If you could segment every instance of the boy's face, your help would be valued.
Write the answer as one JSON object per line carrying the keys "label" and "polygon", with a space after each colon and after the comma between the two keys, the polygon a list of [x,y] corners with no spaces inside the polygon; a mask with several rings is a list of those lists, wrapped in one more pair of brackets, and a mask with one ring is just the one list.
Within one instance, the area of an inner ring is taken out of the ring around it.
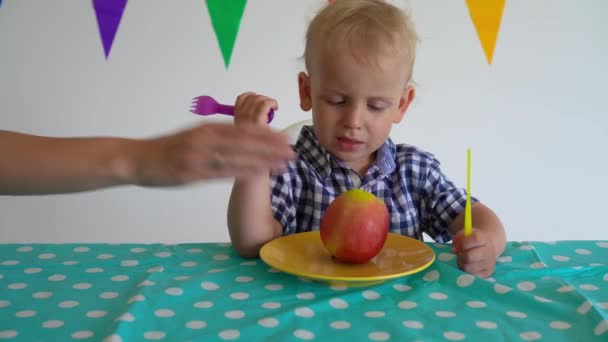
{"label": "boy's face", "polygon": [[375,153],[388,137],[393,123],[399,123],[414,97],[413,87],[406,86],[409,73],[404,57],[398,54],[384,54],[367,61],[355,58],[353,51],[347,47],[336,47],[331,51],[313,57],[310,63],[310,76],[302,72],[299,77],[300,106],[305,112],[312,109],[314,131],[323,147],[344,163],[362,175],[375,159]]}

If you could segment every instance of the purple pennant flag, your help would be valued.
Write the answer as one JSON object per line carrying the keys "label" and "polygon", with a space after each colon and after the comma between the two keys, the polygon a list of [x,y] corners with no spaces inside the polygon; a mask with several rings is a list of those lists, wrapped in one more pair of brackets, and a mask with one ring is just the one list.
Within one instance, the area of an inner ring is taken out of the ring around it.
{"label": "purple pennant flag", "polygon": [[104,49],[106,59],[109,57],[110,51],[127,2],[127,0],[93,0],[93,5],[96,15],[100,33]]}

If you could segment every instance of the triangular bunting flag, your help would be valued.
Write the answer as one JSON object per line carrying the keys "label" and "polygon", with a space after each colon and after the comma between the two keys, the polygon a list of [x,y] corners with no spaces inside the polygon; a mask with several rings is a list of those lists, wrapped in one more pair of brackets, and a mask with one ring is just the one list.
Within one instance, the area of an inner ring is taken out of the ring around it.
{"label": "triangular bunting flag", "polygon": [[226,68],[229,66],[233,49],[239,29],[242,17],[247,0],[207,0],[207,5],[212,24],[219,44]]}
{"label": "triangular bunting flag", "polygon": [[93,0],[93,5],[96,15],[100,34],[105,54],[106,59],[109,57],[110,51],[117,31],[126,5],[127,0]]}
{"label": "triangular bunting flag", "polygon": [[475,27],[483,49],[487,58],[488,64],[492,63],[495,45],[499,31],[504,7],[506,0],[466,0],[470,15]]}

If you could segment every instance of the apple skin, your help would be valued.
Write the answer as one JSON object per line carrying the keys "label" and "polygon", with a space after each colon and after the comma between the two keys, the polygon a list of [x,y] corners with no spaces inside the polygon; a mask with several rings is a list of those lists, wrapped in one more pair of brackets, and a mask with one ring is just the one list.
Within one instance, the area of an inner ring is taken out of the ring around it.
{"label": "apple skin", "polygon": [[323,244],[330,254],[338,260],[347,263],[364,263],[370,260],[378,254],[384,245],[389,231],[389,212],[385,203],[371,193],[360,189],[354,189],[345,192],[336,197],[329,205],[320,222],[320,235]]}

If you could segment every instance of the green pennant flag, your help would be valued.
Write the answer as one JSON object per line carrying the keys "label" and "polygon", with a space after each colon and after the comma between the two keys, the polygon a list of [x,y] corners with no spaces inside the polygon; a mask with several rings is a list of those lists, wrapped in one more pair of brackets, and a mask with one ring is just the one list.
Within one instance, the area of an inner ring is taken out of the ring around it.
{"label": "green pennant flag", "polygon": [[226,68],[229,66],[233,49],[239,29],[242,17],[247,0],[206,0],[209,13],[224,60]]}

